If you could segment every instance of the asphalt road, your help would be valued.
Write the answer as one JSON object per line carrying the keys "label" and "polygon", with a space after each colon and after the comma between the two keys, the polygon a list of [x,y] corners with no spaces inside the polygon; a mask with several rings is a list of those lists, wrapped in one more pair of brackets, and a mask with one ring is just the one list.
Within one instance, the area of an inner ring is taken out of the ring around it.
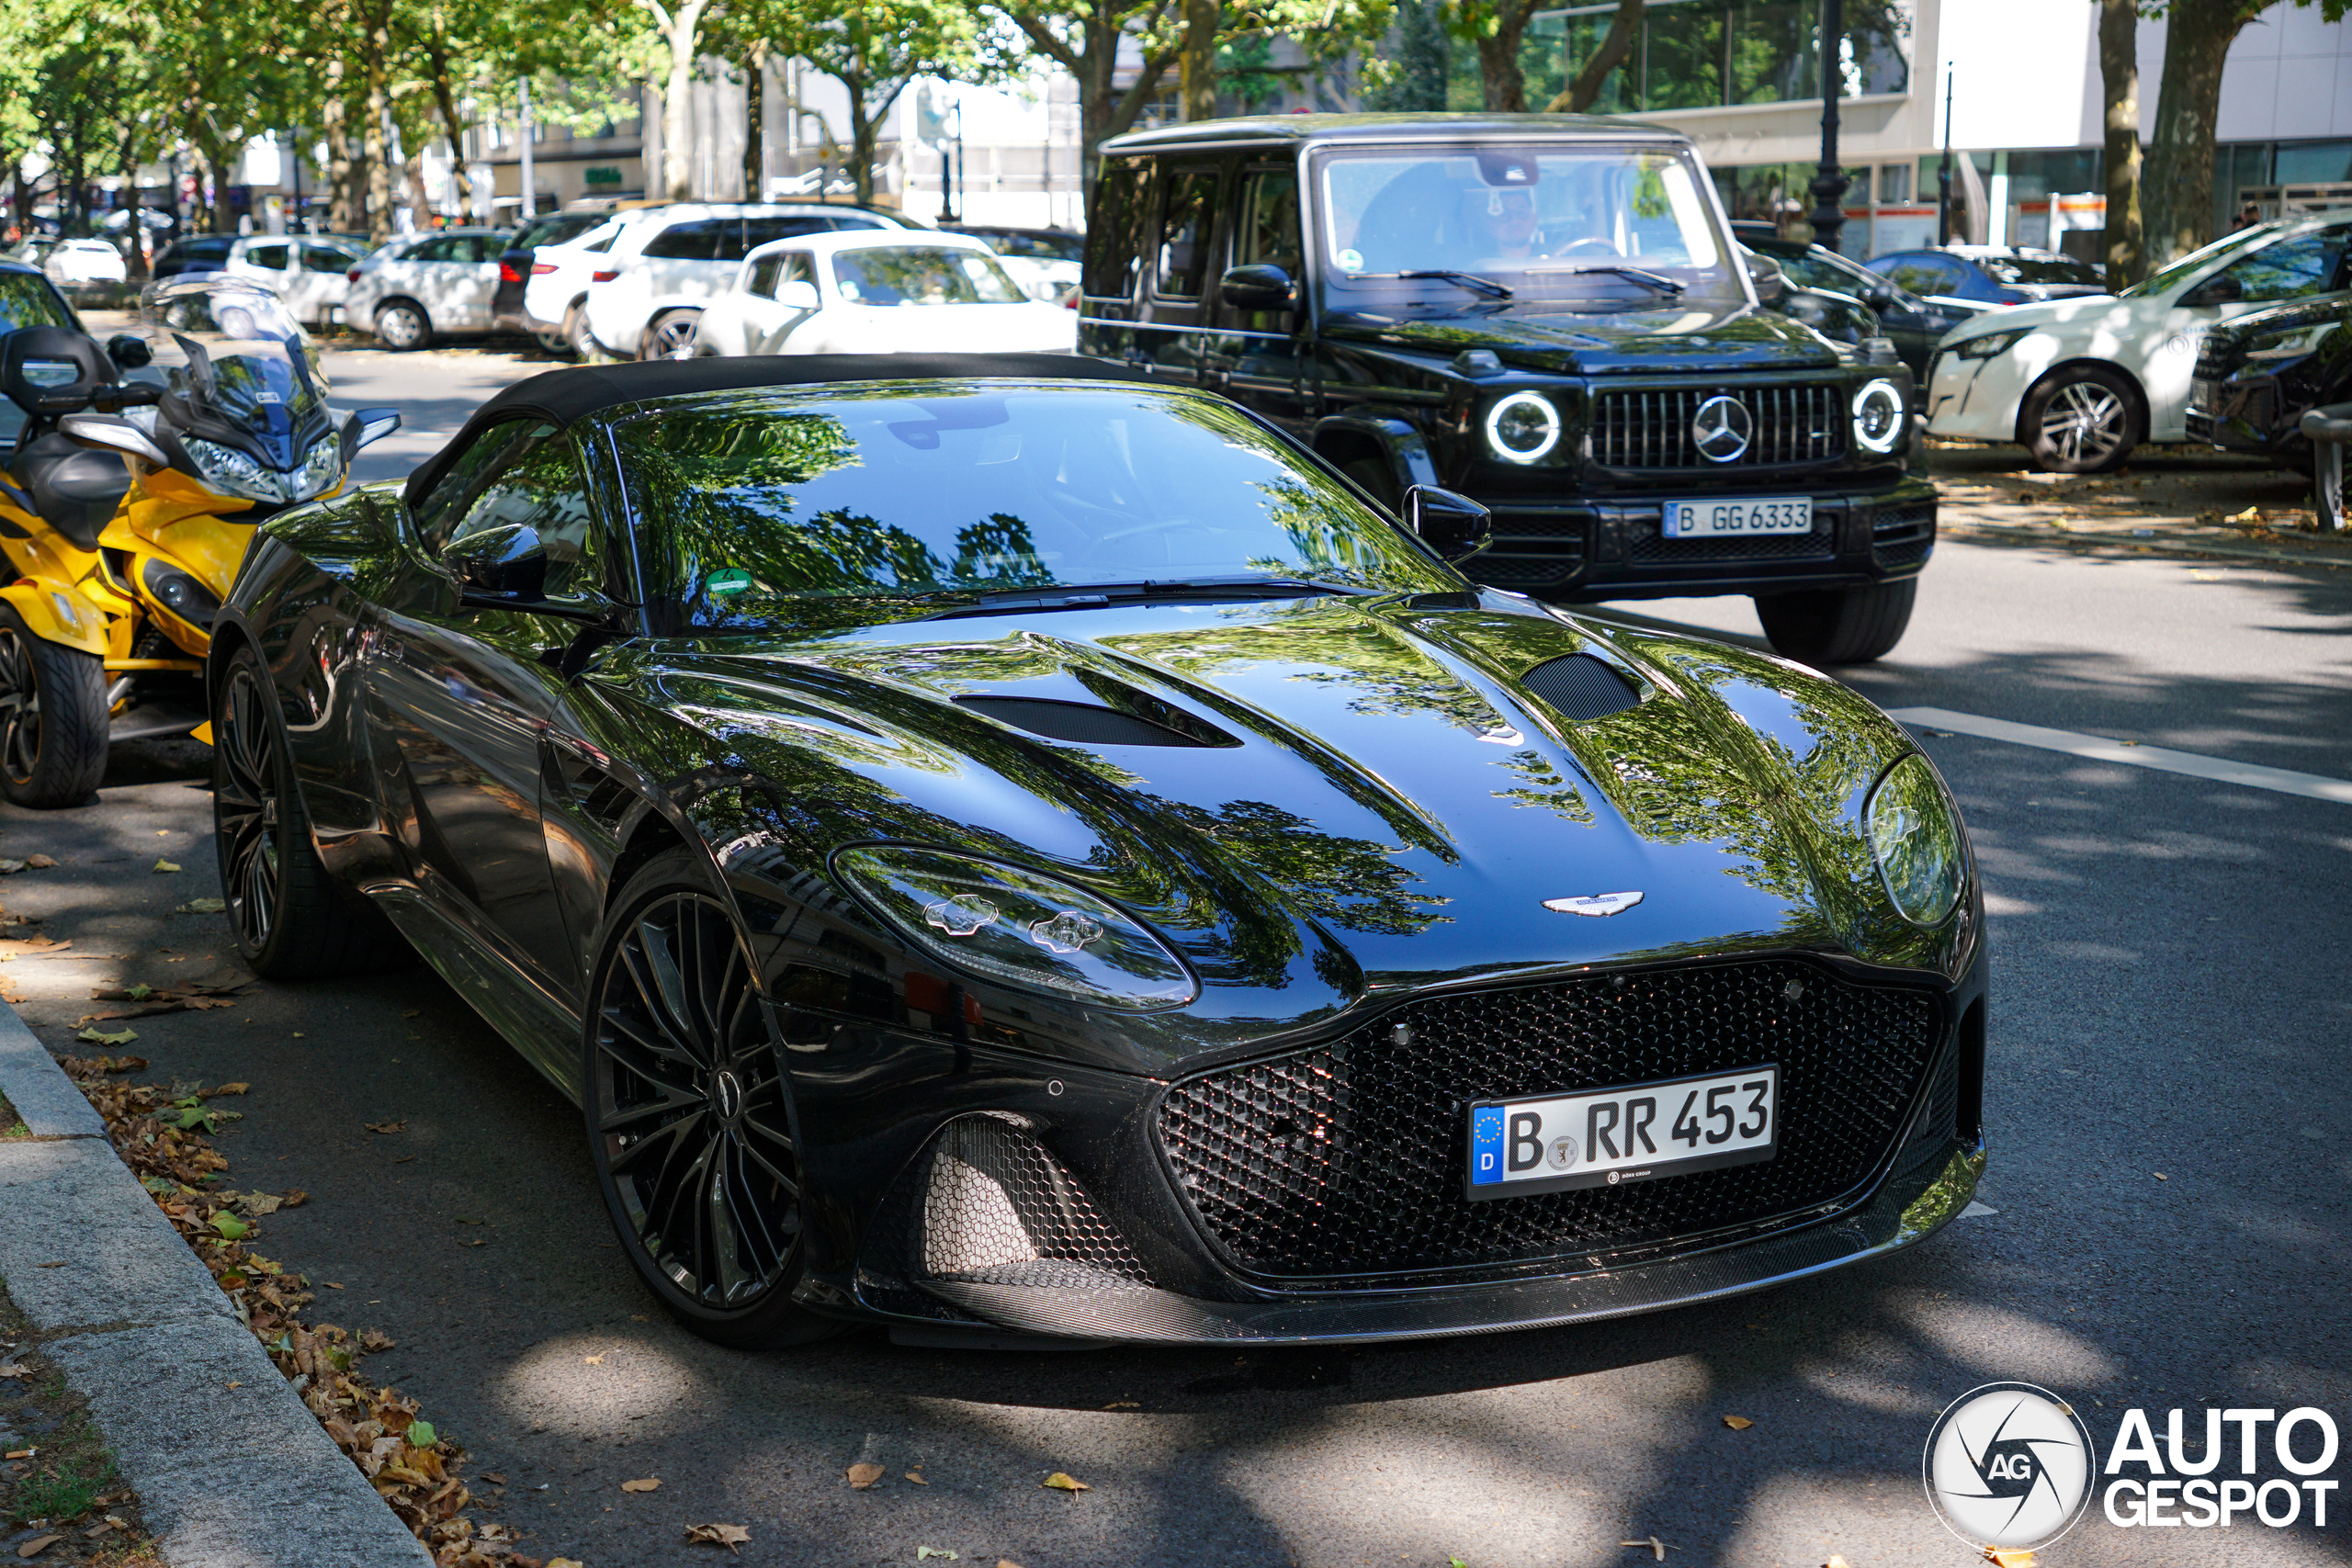
{"label": "asphalt road", "polygon": [[[2104,1451],[2124,1408],[2187,1409],[2194,1452],[2206,1404],[2352,1413],[2352,1329],[2341,1295],[2352,1194],[2345,953],[2352,949],[2352,807],[1956,736],[1924,742],[1962,800],[1988,879],[1996,970],[1987,1104],[1992,1160],[1980,1213],[1898,1258],[1727,1304],[1582,1328],[1352,1350],[960,1353],[899,1348],[865,1332],[796,1352],[748,1357],[704,1346],[664,1319],[610,1240],[575,1114],[431,974],[259,988],[232,1010],[138,1020],[138,1044],[161,1074],[254,1085],[225,1140],[238,1187],[306,1188],[311,1201],[266,1221],[262,1250],[322,1282],[320,1316],[400,1340],[371,1363],[508,1484],[477,1485],[536,1554],[617,1568],[704,1560],[682,1545],[686,1523],[747,1524],[746,1564],[911,1563],[922,1547],[1038,1568],[1225,1565],[1607,1565],[1651,1560],[1618,1543],[1656,1534],[1678,1564],[1922,1564],[1974,1561],[1922,1501],[1920,1446],[1943,1404],[1987,1380],[2031,1380],[2076,1403]],[[1848,678],[1887,706],[1936,706],[2352,780],[2352,575],[1949,544],[1929,570],[1913,634],[1889,660]],[[62,863],[0,881],[0,901],[76,943],[70,955],[6,964],[26,1017],[61,1050],[102,979],[167,984],[220,963],[219,919],[169,912],[216,889],[198,747],[126,748],[96,807],[43,816],[0,810],[0,856],[49,852]],[[2123,1530],[2092,1514],[2043,1563],[2301,1564],[2345,1562],[2343,1498],[2327,1528]],[[1627,606],[1681,624],[1753,634],[1745,601]],[[376,355],[364,375],[431,381],[430,361]],[[883,1485],[853,1493],[842,1472],[862,1458],[887,1465]],[[1075,1498],[1038,1487],[1057,1469],[1093,1488]]]}

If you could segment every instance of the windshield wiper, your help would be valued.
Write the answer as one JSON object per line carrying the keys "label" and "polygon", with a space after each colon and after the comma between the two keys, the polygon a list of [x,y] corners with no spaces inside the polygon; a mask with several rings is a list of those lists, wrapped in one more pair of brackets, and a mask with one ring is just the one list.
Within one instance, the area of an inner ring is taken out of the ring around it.
{"label": "windshield wiper", "polygon": [[1538,275],[1562,272],[1575,274],[1600,272],[1621,276],[1641,283],[1667,295],[1678,297],[1686,292],[1688,287],[1681,282],[1661,274],[1643,268],[1615,264],[1598,264],[1581,266],[1541,269]]}
{"label": "windshield wiper", "polygon": [[1363,275],[1367,276],[1388,276],[1402,279],[1436,279],[1451,281],[1495,299],[1508,299],[1514,297],[1514,291],[1506,286],[1479,275],[1451,269],[1414,269],[1385,275]]}
{"label": "windshield wiper", "polygon": [[1250,576],[1163,580],[1076,585],[980,593],[973,604],[934,612],[922,619],[947,619],[1040,610],[1089,609],[1155,600],[1297,597],[1322,594],[1364,595],[1379,590],[1295,578]]}

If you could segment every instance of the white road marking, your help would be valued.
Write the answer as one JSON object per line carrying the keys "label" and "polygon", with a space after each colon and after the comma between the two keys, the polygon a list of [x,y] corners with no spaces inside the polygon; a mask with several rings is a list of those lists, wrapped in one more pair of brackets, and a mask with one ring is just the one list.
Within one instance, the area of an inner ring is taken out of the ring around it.
{"label": "white road marking", "polygon": [[2172,773],[2352,806],[2352,781],[2227,760],[2153,746],[2129,744],[2106,738],[1928,707],[1889,709],[1890,716],[1909,726],[1944,730],[2107,761]]}
{"label": "white road marking", "polygon": [[1972,1201],[1963,1210],[1959,1217],[1996,1217],[2000,1212],[1979,1201]]}

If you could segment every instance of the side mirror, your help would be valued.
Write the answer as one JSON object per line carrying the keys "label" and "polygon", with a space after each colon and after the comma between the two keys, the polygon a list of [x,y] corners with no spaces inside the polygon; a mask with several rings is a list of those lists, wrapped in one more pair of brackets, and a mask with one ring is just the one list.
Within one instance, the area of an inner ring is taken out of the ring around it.
{"label": "side mirror", "polygon": [[537,602],[545,598],[548,563],[546,550],[537,532],[528,525],[517,524],[486,530],[453,543],[450,561],[467,603]]}
{"label": "side mirror", "polygon": [[59,423],[60,433],[77,445],[139,459],[158,468],[170,468],[170,460],[146,434],[130,422],[110,416],[76,413],[64,416]]}
{"label": "side mirror", "polygon": [[1403,507],[1407,525],[1450,564],[1465,560],[1486,550],[1492,542],[1491,514],[1487,507],[1465,496],[1434,486],[1414,485],[1406,491]]}
{"label": "side mirror", "polygon": [[790,281],[777,285],[775,296],[775,302],[787,310],[810,310],[818,309],[820,302],[815,285],[805,281]]}
{"label": "side mirror", "polygon": [[1862,300],[1874,310],[1883,313],[1894,308],[1897,303],[1897,295],[1893,288],[1882,284],[1867,288],[1862,295]]}
{"label": "side mirror", "polygon": [[345,462],[359,450],[400,428],[401,421],[400,412],[390,409],[377,408],[356,411],[346,421],[343,432]]}
{"label": "side mirror", "polygon": [[1779,265],[1770,257],[1747,251],[1745,254],[1746,268],[1759,302],[1770,306],[1779,300],[1785,288],[1785,277]]}
{"label": "side mirror", "polygon": [[1220,278],[1219,292],[1222,302],[1234,309],[1247,310],[1276,310],[1293,308],[1296,302],[1296,288],[1291,277],[1282,267],[1269,264],[1253,264],[1230,268]]}
{"label": "side mirror", "polygon": [[152,363],[153,355],[151,347],[143,338],[132,333],[119,333],[107,341],[106,349],[108,357],[119,369],[130,370],[144,367]]}

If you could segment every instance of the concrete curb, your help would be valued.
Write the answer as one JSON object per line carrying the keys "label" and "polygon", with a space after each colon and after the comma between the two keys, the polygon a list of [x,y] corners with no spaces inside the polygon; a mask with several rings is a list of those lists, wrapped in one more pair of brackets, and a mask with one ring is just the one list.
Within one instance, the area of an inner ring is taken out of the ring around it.
{"label": "concrete curb", "polygon": [[2319,553],[2273,549],[2223,542],[2210,542],[2175,536],[2120,536],[2032,527],[1979,524],[1946,519],[1939,524],[1939,536],[2080,549],[2099,548],[2127,549],[2143,553],[2204,556],[2335,569],[2352,568],[2352,553],[2337,559]]}
{"label": "concrete curb", "polygon": [[33,1137],[0,1144],[0,1280],[42,1337],[40,1347],[85,1398],[125,1478],[136,1491],[161,1556],[174,1568],[431,1568],[432,1559],[328,1437],[232,1309],[228,1300],[107,1142],[102,1121],[14,1010],[0,1007],[0,1094],[17,1109]]}

